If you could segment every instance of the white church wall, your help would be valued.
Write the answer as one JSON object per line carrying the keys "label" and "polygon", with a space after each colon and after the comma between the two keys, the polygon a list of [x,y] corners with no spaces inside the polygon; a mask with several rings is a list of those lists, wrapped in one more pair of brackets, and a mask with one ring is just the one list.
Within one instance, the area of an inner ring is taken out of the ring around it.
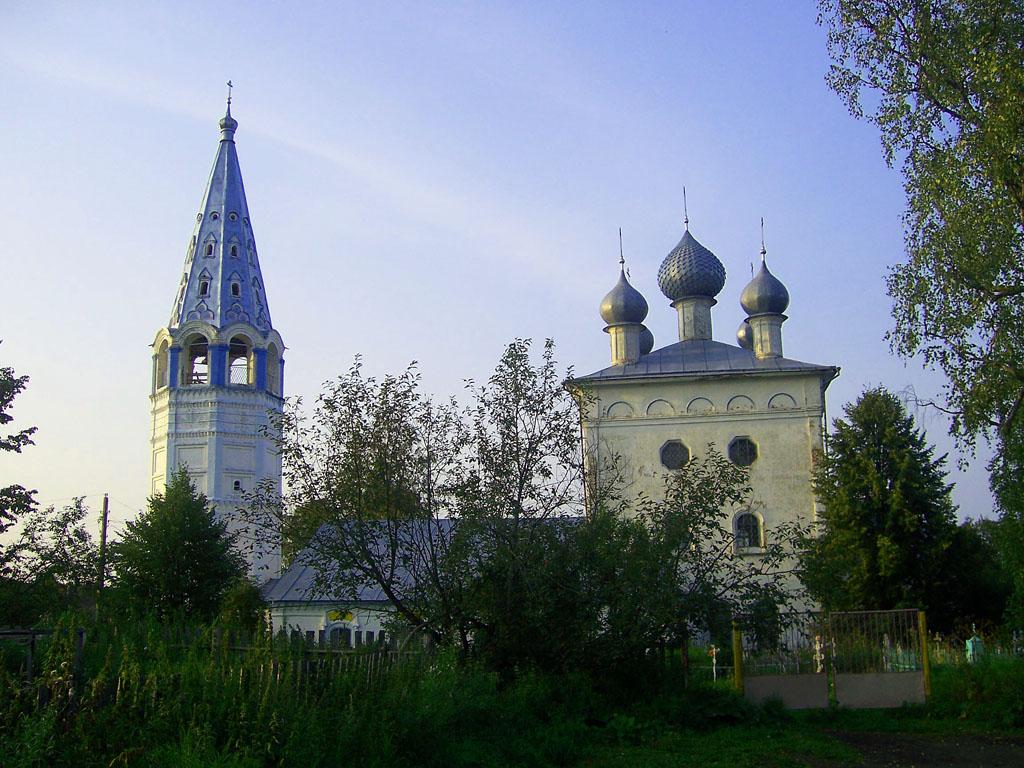
{"label": "white church wall", "polygon": [[[823,403],[819,375],[781,374],[765,375],[737,374],[714,377],[611,381],[594,383],[594,397],[584,421],[584,431],[591,461],[601,462],[617,455],[627,498],[643,493],[654,498],[661,498],[667,469],[661,464],[661,450],[667,441],[681,440],[694,459],[704,455],[710,442],[725,456],[733,439],[746,436],[757,445],[757,458],[750,467],[751,509],[761,516],[767,528],[794,519],[812,520],[815,515],[815,502],[810,482],[813,452],[822,446]],[[791,399],[792,407],[780,408],[779,403]]]}

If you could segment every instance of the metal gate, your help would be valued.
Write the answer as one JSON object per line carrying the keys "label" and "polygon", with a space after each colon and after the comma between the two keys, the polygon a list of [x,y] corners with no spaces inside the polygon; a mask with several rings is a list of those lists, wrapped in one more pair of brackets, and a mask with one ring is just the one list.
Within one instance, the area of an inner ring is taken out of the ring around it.
{"label": "metal gate", "polygon": [[824,708],[833,704],[853,708],[887,708],[909,703],[925,703],[930,684],[924,613],[910,608],[901,610],[787,614],[780,616],[780,631],[763,634],[734,632],[734,652],[742,661],[734,673],[736,684],[750,701],[761,702],[774,698],[780,699],[788,709]]}

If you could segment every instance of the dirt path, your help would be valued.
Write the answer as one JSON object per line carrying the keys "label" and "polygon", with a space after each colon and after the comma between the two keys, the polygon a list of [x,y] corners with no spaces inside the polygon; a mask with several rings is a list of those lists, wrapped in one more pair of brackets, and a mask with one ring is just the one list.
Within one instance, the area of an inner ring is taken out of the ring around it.
{"label": "dirt path", "polygon": [[857,732],[833,732],[833,736],[859,751],[863,757],[862,768],[1024,768],[1024,739],[1012,737],[965,735],[940,736],[936,735]]}

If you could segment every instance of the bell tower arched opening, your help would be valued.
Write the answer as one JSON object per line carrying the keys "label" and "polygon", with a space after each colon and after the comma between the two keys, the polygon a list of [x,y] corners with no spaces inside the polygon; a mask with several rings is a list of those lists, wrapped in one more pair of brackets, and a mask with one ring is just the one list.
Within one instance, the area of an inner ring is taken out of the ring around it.
{"label": "bell tower arched opening", "polygon": [[169,342],[165,339],[159,346],[154,359],[154,392],[167,387],[169,383],[169,367],[168,369]]}
{"label": "bell tower arched opening", "polygon": [[281,364],[280,353],[276,345],[272,343],[267,347],[267,389],[272,394],[281,396]]}
{"label": "bell tower arched opening", "polygon": [[206,337],[198,334],[191,337],[184,346],[183,368],[181,382],[183,386],[205,385],[209,384],[209,343]]}
{"label": "bell tower arched opening", "polygon": [[245,336],[237,335],[230,340],[228,351],[228,383],[232,385],[252,385],[254,380],[253,371],[254,367],[253,363],[252,344]]}

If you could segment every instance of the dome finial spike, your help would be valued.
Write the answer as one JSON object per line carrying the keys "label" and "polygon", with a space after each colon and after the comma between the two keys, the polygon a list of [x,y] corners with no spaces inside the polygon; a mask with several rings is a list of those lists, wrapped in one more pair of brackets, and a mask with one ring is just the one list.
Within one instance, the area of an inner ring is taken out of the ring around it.
{"label": "dome finial spike", "polygon": [[683,187],[684,209],[684,226],[688,231],[688,227],[689,221],[688,216],[687,201],[685,184]]}
{"label": "dome finial spike", "polygon": [[760,220],[761,230],[761,249],[760,253],[763,263],[765,260],[766,250],[765,246],[764,235],[764,219],[762,216]]}
{"label": "dome finial spike", "polygon": [[232,99],[232,93],[233,83],[229,79],[226,84],[228,88],[227,103],[227,108],[229,112]]}
{"label": "dome finial spike", "polygon": [[619,259],[620,268],[624,267],[623,243],[622,242],[622,230],[619,226],[619,234],[620,256],[620,261]]}

